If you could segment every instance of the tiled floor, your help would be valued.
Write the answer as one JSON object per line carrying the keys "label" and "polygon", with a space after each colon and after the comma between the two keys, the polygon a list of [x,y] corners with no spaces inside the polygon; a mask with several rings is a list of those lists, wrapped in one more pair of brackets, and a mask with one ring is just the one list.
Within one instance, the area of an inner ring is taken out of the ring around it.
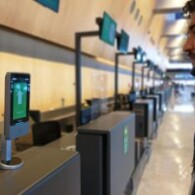
{"label": "tiled floor", "polygon": [[191,172],[192,168],[191,165],[193,150],[193,135],[195,131],[195,120],[194,101],[191,97],[190,89],[186,88],[180,92],[182,93],[176,97],[173,95],[170,100],[168,108],[158,129],[158,134],[157,139],[153,140],[152,147],[152,151],[149,162],[147,163],[136,194],[139,195],[187,195],[189,189],[191,178]]}

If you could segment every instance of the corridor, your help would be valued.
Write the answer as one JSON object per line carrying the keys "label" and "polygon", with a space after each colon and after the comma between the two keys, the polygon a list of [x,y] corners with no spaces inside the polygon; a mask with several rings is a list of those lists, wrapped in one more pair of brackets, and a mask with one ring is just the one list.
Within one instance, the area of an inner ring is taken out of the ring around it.
{"label": "corridor", "polygon": [[156,139],[152,141],[152,152],[149,161],[146,166],[143,174],[137,191],[137,195],[187,195],[189,189],[191,177],[191,173],[192,169],[191,165],[193,153],[193,136],[195,129],[195,115],[194,106],[195,100],[191,96],[192,88],[184,87],[184,89],[180,90],[180,94],[175,95],[173,94],[170,100],[167,110],[164,115],[162,122],[159,126],[158,130],[158,134]]}

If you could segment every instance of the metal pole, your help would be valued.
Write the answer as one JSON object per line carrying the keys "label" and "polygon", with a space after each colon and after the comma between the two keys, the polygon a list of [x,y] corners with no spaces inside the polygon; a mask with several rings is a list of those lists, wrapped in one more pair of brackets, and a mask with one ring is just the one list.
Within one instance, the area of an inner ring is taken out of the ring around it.
{"label": "metal pole", "polygon": [[116,53],[115,56],[115,92],[114,96],[115,102],[115,109],[119,108],[118,107],[118,81],[119,67],[119,56],[121,56],[134,55],[134,52],[128,52],[126,53]]}
{"label": "metal pole", "polygon": [[153,90],[155,87],[155,78],[156,80],[155,69],[153,72]]}
{"label": "metal pole", "polygon": [[76,80],[75,86],[76,94],[75,92],[76,98],[76,127],[80,126],[81,122],[81,118],[82,98],[82,77],[81,70],[82,66],[81,55],[82,55],[81,50],[81,41],[83,37],[97,36],[99,35],[99,31],[92,31],[88,32],[81,32],[75,33],[75,66],[76,64],[75,73],[75,82]]}
{"label": "metal pole", "polygon": [[131,91],[134,92],[135,88],[134,84],[135,86],[135,62],[133,62],[132,69],[132,84]]}
{"label": "metal pole", "polygon": [[75,61],[76,67],[75,71],[76,70],[75,74],[76,80],[75,86],[76,94],[76,126],[77,128],[80,124],[80,119],[81,111],[80,113],[81,103],[81,78],[82,80],[81,73],[81,37],[79,33],[76,33],[75,36]]}
{"label": "metal pole", "polygon": [[145,67],[142,67],[141,74],[141,90],[144,90],[144,71]]}
{"label": "metal pole", "polygon": [[118,59],[119,55],[117,52],[115,55],[115,108],[118,106],[116,106],[118,102],[118,97],[117,99],[118,93],[118,71],[119,73],[118,68]]}

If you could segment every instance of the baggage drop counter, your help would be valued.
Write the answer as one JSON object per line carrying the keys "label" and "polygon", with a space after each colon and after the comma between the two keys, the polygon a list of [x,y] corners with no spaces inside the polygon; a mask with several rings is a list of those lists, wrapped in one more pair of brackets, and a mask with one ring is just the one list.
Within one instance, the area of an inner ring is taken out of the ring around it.
{"label": "baggage drop counter", "polygon": [[76,143],[77,150],[80,152],[81,160],[81,195],[123,195],[130,178],[135,167],[135,114],[127,111],[117,111],[101,116],[101,117],[86,125],[82,126],[78,129],[78,133]]}
{"label": "baggage drop counter", "polygon": [[33,195],[41,195],[45,194],[50,195],[56,194],[61,195],[80,195],[80,157],[77,152],[69,151],[64,151],[57,149],[41,147],[33,147],[29,149],[17,154],[18,157],[22,158],[24,162],[23,166],[19,169],[13,170],[0,170],[0,195],[24,194]]}
{"label": "baggage drop counter", "polygon": [[143,98],[146,99],[152,99],[154,104],[152,105],[154,105],[153,110],[153,131],[156,132],[160,121],[159,122],[160,118],[159,120],[160,117],[159,112],[159,97],[160,96],[151,94],[149,95],[145,95],[147,96]]}

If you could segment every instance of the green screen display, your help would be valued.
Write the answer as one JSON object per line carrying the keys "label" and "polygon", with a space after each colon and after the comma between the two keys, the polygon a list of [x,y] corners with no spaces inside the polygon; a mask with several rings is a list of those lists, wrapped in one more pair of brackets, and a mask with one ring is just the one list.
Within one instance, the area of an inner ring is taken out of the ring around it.
{"label": "green screen display", "polygon": [[56,12],[58,12],[59,6],[59,0],[35,0],[38,2],[44,6],[45,6],[52,10]]}
{"label": "green screen display", "polygon": [[119,41],[118,46],[118,50],[121,52],[127,52],[128,50],[129,39],[129,35],[123,30],[122,29],[120,37],[118,41]]}
{"label": "green screen display", "polygon": [[27,115],[27,84],[26,82],[17,82],[13,84],[13,113],[12,117],[13,115],[13,120],[14,120],[26,117]]}
{"label": "green screen display", "polygon": [[104,12],[102,24],[101,29],[100,35],[100,39],[109,44],[113,46],[114,44],[116,32],[116,29],[117,25],[115,21],[105,12]]}

